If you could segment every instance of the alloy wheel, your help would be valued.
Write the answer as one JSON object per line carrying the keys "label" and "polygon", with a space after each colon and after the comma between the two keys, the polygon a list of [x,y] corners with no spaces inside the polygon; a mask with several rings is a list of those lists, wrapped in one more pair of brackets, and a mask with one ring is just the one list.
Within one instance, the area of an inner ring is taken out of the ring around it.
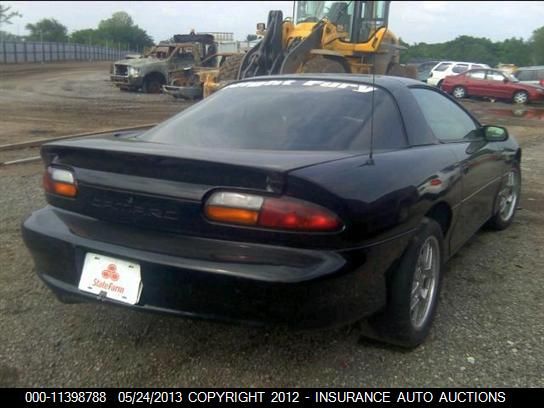
{"label": "alloy wheel", "polygon": [[410,306],[410,317],[412,325],[417,329],[421,328],[425,323],[430,313],[437,289],[440,264],[440,253],[438,240],[433,236],[429,236],[421,246],[416,265],[412,286]]}
{"label": "alloy wheel", "polygon": [[453,91],[453,96],[458,99],[464,98],[465,96],[465,92],[464,88],[460,87],[455,87]]}
{"label": "alloy wheel", "polygon": [[526,103],[528,99],[528,95],[524,92],[519,92],[514,95],[514,102],[518,104],[522,104]]}
{"label": "alloy wheel", "polygon": [[499,194],[499,215],[502,221],[506,222],[510,220],[514,213],[517,204],[519,193],[519,183],[518,176],[516,172],[512,170],[508,175],[507,183],[506,184]]}

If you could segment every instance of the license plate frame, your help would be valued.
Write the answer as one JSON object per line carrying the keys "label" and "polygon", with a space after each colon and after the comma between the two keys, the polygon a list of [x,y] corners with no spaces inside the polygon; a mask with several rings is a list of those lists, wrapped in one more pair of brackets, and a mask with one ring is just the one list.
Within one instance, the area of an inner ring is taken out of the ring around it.
{"label": "license plate frame", "polygon": [[132,305],[138,304],[143,287],[141,276],[141,268],[139,263],[90,252],[86,252],[80,279],[78,289],[84,292],[94,294],[101,298],[105,298]]}

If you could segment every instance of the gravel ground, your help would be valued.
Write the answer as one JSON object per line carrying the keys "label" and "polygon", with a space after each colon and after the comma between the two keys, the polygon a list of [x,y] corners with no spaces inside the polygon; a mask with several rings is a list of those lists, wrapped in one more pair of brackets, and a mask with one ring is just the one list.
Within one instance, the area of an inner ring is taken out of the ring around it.
{"label": "gravel ground", "polygon": [[[522,208],[512,226],[504,232],[479,232],[447,265],[438,313],[431,335],[423,345],[412,351],[406,351],[363,339],[358,327],[304,332],[250,328],[152,315],[98,304],[65,305],[58,302],[35,274],[33,262],[20,237],[20,222],[30,212],[45,205],[40,185],[42,168],[39,163],[0,168],[0,247],[0,386],[143,386],[277,386],[281,387],[314,386],[349,386],[364,387],[387,386],[429,387],[452,386],[523,386],[544,387],[544,255],[544,217],[542,210],[544,179],[544,135],[539,120],[493,114],[492,109],[511,110],[509,105],[469,101],[466,105],[486,120],[508,124],[524,148]],[[99,80],[106,75],[93,66],[69,71],[77,89],[81,72],[86,86],[95,78],[96,89],[80,104],[86,108],[70,119],[63,118],[63,97],[52,97],[47,115],[56,123],[49,134],[71,133],[72,129],[85,130],[93,123],[85,117],[100,117],[101,108],[96,110],[96,95],[112,97],[99,103],[109,107],[112,122],[118,116],[129,125],[141,123],[142,116],[125,113],[121,106],[126,98],[142,102],[148,95],[112,93],[107,82]],[[23,138],[26,128],[17,124],[24,122],[41,129],[40,111],[19,112],[17,121],[4,115],[11,110],[11,100],[4,92],[6,81],[0,81],[0,114]],[[165,117],[184,107],[161,96],[150,96],[147,102],[156,115]],[[51,78],[66,77],[53,69],[47,76],[31,71],[24,83],[30,89],[38,89]],[[11,95],[23,105],[22,94],[14,91]],[[134,102],[142,111],[146,104]],[[2,135],[10,139],[4,128]],[[36,100],[43,97],[39,90]]]}

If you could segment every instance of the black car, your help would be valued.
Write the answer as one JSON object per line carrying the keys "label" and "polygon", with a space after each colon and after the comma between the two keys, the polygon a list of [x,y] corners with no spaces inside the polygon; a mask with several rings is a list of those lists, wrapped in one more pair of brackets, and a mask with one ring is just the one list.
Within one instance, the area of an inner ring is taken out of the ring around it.
{"label": "black car", "polygon": [[49,143],[41,149],[45,167],[44,184],[48,205],[32,214],[23,224],[24,239],[33,256],[39,276],[63,301],[98,300],[142,310],[253,324],[273,324],[307,328],[346,324],[366,317],[375,334],[390,342],[412,347],[422,342],[430,329],[437,302],[444,263],[484,224],[502,230],[512,222],[520,192],[520,147],[504,128],[481,125],[468,111],[438,89],[406,78],[326,74],[261,77],[237,82],[148,131]]}

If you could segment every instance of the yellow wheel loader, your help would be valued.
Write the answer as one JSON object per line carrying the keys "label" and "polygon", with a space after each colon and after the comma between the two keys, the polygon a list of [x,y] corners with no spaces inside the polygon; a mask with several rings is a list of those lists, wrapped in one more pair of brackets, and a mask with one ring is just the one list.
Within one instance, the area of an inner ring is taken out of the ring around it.
{"label": "yellow wheel loader", "polygon": [[[266,75],[297,73],[353,73],[404,76],[416,78],[417,72],[412,68],[399,65],[399,51],[404,48],[399,45],[399,40],[388,28],[388,21],[390,1],[294,1],[294,19],[284,19],[281,11],[270,11],[267,26],[262,40],[245,54],[229,57],[215,75],[207,76],[204,85],[204,97],[233,80]],[[263,24],[258,24],[258,32],[263,33]]]}

